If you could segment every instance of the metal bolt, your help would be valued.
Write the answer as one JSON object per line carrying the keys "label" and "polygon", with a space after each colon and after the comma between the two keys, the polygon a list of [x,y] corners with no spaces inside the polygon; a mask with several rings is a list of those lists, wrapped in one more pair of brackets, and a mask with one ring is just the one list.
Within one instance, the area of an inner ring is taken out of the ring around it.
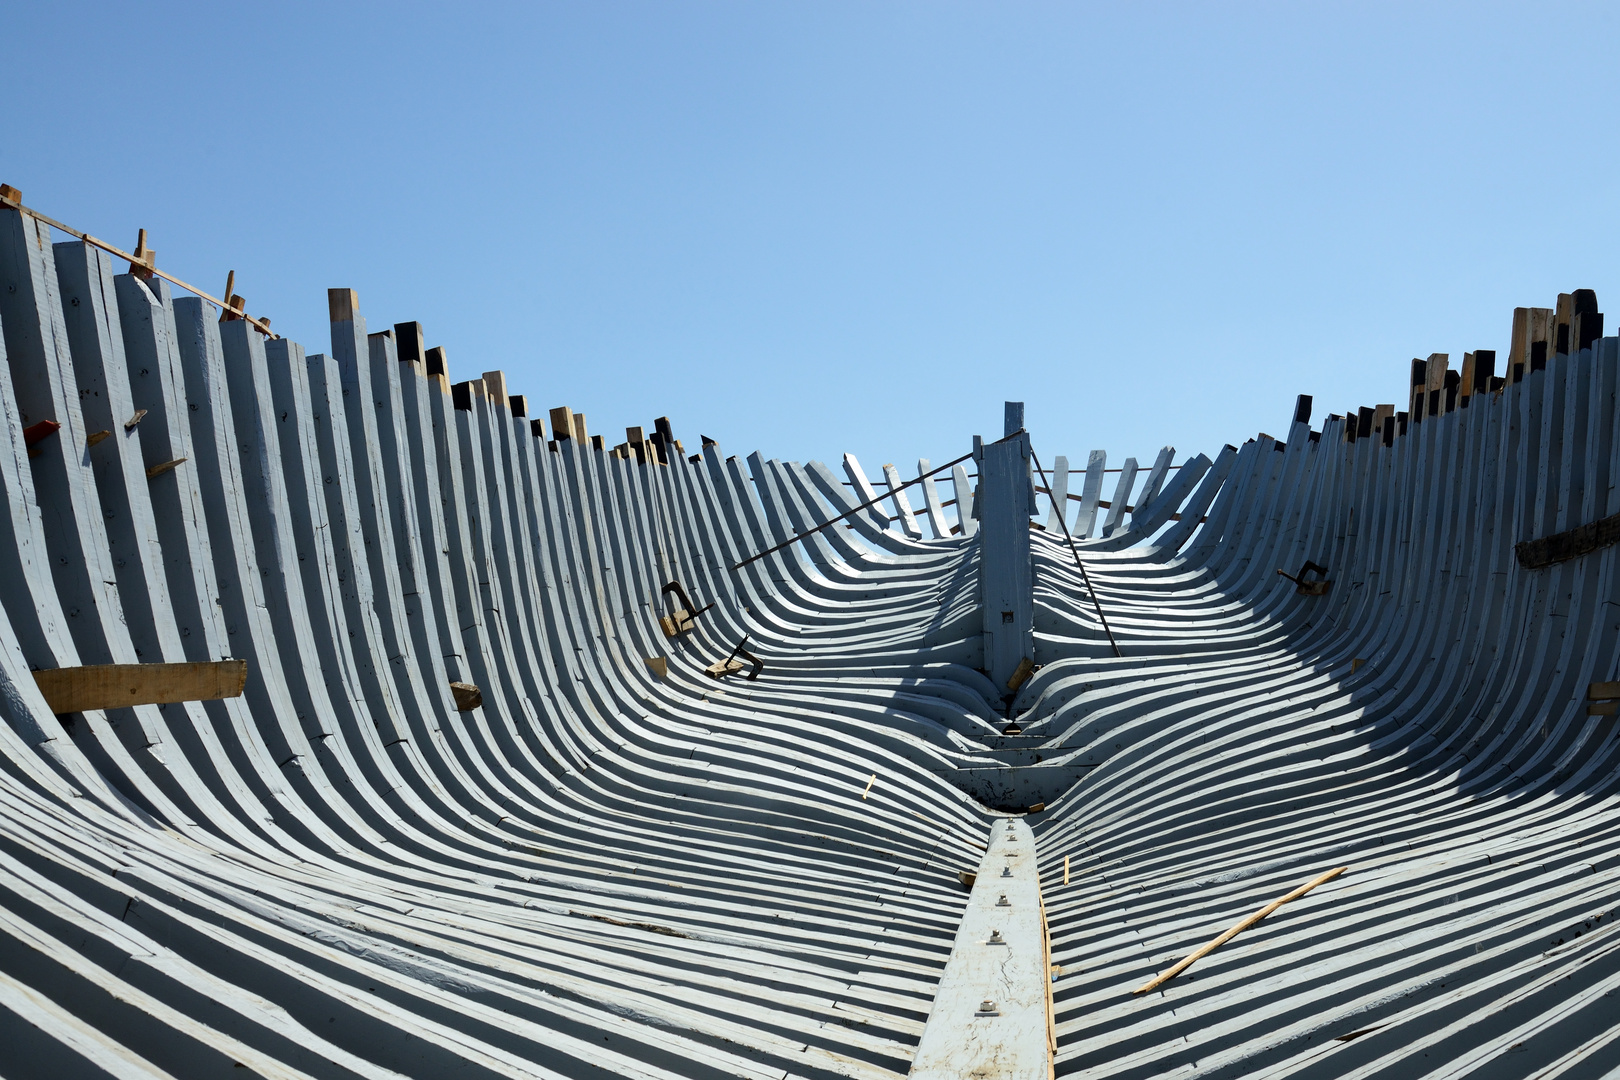
{"label": "metal bolt", "polygon": [[991,999],[983,999],[981,1003],[976,1015],[985,1016],[999,1015],[999,1010],[995,1001]]}
{"label": "metal bolt", "polygon": [[1007,943],[999,930],[993,930],[987,943],[990,945],[1004,945]]}
{"label": "metal bolt", "polygon": [[1005,894],[1001,894],[995,906],[1004,907],[1011,907],[1010,902]]}
{"label": "metal bolt", "polygon": [[1010,865],[1004,866],[1000,876],[1004,878],[1011,878],[1013,875]]}

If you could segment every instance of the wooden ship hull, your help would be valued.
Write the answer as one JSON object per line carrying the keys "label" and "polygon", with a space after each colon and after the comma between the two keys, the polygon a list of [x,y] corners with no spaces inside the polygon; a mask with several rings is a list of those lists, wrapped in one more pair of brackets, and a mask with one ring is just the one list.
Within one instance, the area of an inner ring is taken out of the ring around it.
{"label": "wooden ship hull", "polygon": [[1304,399],[1285,436],[1149,465],[1043,461],[1013,406],[1003,433],[946,467],[866,474],[682,444],[667,420],[611,446],[567,408],[536,417],[499,371],[456,383],[415,323],[371,333],[351,291],[331,292],[331,353],[308,354],[241,310],[173,292],[142,243],[125,268],[93,237],[62,242],[9,188],[0,192],[0,400],[6,409],[0,585],[0,1072],[4,1077],[688,1077],[1604,1076],[1620,1065],[1616,699],[1620,699],[1617,348],[1585,293],[1521,314],[1503,373],[1488,353],[1416,362],[1406,403],[1311,421]]}

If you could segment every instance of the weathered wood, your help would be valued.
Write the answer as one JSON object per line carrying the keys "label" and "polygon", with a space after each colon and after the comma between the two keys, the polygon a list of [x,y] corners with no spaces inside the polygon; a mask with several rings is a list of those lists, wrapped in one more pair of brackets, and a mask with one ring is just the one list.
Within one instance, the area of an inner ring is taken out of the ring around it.
{"label": "weathered wood", "polygon": [[991,826],[988,847],[976,872],[959,872],[959,880],[971,890],[947,965],[940,980],[909,1074],[915,1080],[956,1080],[968,1076],[1001,1080],[1049,1080],[1052,1059],[1048,1028],[1049,962],[1033,833],[1022,820],[1006,819]]}
{"label": "weathered wood", "polygon": [[93,665],[33,671],[35,681],[53,712],[60,714],[148,705],[223,699],[241,696],[245,688],[247,667],[245,659],[210,662]]}
{"label": "weathered wood", "polygon": [[926,515],[936,539],[948,538],[952,533],[944,513],[944,508],[947,504],[941,501],[933,477],[933,471],[928,458],[918,458],[918,478],[923,493]]}
{"label": "weathered wood", "polygon": [[1006,687],[1020,663],[1033,656],[1033,576],[1029,522],[1033,509],[1030,479],[1030,448],[1027,434],[1019,431],[1000,441],[983,446],[981,459],[980,586],[985,668],[996,688]]}
{"label": "weathered wood", "polygon": [[1066,455],[1059,455],[1053,458],[1048,487],[1038,489],[1038,493],[1045,493],[1048,497],[1050,506],[1046,524],[1047,531],[1060,534],[1064,532],[1068,513],[1067,500],[1072,497],[1068,494],[1069,465]]}
{"label": "weathered wood", "polygon": [[1100,501],[1103,471],[1106,466],[1106,452],[1102,450],[1092,450],[1089,456],[1081,496],[1081,503],[1072,532],[1073,537],[1080,540],[1090,539],[1094,528],[1096,513]]}
{"label": "weathered wood", "polygon": [[1594,552],[1620,541],[1620,513],[1566,531],[1515,544],[1515,555],[1521,567],[1528,570],[1541,569]]}

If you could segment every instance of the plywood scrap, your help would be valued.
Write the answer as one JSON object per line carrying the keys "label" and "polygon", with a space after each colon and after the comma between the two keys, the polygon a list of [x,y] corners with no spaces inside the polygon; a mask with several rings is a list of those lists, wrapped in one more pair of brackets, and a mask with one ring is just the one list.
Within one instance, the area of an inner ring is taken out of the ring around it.
{"label": "plywood scrap", "polygon": [[1339,867],[1322,874],[1244,919],[1208,943],[1190,954],[1167,971],[1135,989],[1132,994],[1141,994],[1152,990],[1165,983],[1243,931],[1255,925],[1283,905],[1303,896],[1318,886],[1337,877],[1345,871],[1348,867]]}
{"label": "plywood scrap", "polygon": [[94,665],[33,671],[34,679],[52,711],[59,714],[145,705],[222,699],[241,696],[245,687],[247,668],[246,660],[237,659],[211,662]]}

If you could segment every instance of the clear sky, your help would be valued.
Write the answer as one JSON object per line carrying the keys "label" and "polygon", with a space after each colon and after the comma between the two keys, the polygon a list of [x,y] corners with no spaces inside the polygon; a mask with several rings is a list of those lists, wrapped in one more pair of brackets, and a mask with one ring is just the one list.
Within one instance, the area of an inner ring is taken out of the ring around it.
{"label": "clear sky", "polygon": [[1403,399],[1410,357],[1507,346],[1511,309],[1586,286],[1620,318],[1616,263],[1620,72],[1603,45],[1618,35],[1612,6],[1464,4],[615,3],[561,4],[10,4],[1,31],[0,175],[34,208],[123,246],[145,226],[162,268],[217,293],[231,269],[250,309],[313,352],[328,349],[325,289],[353,287],[374,330],[414,318],[448,351],[453,380],[500,368],[537,411],[567,403],[612,443],[664,413],[690,448],[702,431],[731,453],[832,461],[853,450],[869,471],[964,453],[974,433],[999,436],[1004,398],[1025,399],[1037,453],[1150,458],[1166,442],[1189,454],[1286,428],[1296,393],[1315,394],[1317,415]]}

